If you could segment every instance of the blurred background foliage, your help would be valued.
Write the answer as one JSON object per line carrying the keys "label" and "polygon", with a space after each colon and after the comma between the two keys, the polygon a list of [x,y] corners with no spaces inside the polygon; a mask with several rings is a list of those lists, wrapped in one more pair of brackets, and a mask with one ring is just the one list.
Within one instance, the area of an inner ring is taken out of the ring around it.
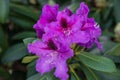
{"label": "blurred background foliage", "polygon": [[[91,80],[97,80],[99,79],[95,77],[97,76],[101,80],[120,80],[120,0],[0,0],[0,80],[38,80],[43,79],[47,80],[45,77],[47,76],[46,75],[52,77],[52,75],[47,74],[43,76],[44,77],[40,77],[35,70],[35,59],[30,63],[28,65],[22,63],[22,58],[28,55],[29,55],[27,51],[26,47],[23,43],[23,39],[26,38],[31,37],[32,41],[36,36],[36,34],[34,28],[33,30],[33,26],[39,18],[40,13],[41,15],[41,10],[44,4],[54,4],[56,3],[60,5],[61,10],[68,6],[74,13],[77,8],[78,8],[81,1],[83,1],[87,3],[90,8],[90,12],[89,17],[94,17],[102,29],[102,34],[99,40],[100,40],[103,45],[103,49],[101,53],[95,46],[91,49],[86,50],[92,53],[92,54],[101,55],[107,57],[111,59],[115,62],[116,65],[118,70],[116,72],[112,73],[107,73],[103,72],[95,71],[89,68],[84,68],[87,66],[80,66],[83,70],[83,72],[80,70],[76,70],[79,72],[80,71],[80,72],[81,80]],[[73,73],[70,78],[72,80],[76,80]],[[48,80],[53,80],[53,78],[49,78]],[[32,59],[29,57],[25,58],[28,59]],[[85,71],[85,72],[83,75],[84,70]],[[24,42],[26,41],[25,39]]]}

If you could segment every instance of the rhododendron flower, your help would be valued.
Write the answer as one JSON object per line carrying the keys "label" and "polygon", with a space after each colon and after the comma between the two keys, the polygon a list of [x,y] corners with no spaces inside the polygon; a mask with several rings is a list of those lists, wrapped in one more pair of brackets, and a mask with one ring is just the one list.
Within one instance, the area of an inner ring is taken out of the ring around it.
{"label": "rhododendron flower", "polygon": [[65,44],[57,42],[51,39],[49,39],[48,42],[45,43],[39,40],[33,43],[28,45],[28,49],[30,53],[33,53],[40,57],[37,61],[36,68],[36,70],[42,74],[46,72],[48,72],[55,67],[56,68],[55,73],[54,73],[56,77],[60,78],[62,80],[67,80],[68,78],[67,70],[68,72],[68,70],[66,62],[67,59],[73,56],[73,50],[69,48],[70,47],[65,45]]}
{"label": "rhododendron flower", "polygon": [[101,45],[98,41],[98,38],[101,34],[101,30],[99,26],[95,21],[93,18],[88,18],[89,9],[87,5],[83,2],[82,2],[76,12],[76,13],[73,14],[70,9],[66,8],[65,10],[59,11],[58,10],[58,5],[53,6],[47,5],[44,6],[42,10],[42,14],[41,14],[40,18],[34,26],[35,29],[39,38],[41,38],[41,40],[38,40],[33,43],[29,44],[28,43],[28,48],[29,52],[39,56],[39,57],[38,61],[37,59],[36,70],[42,74],[43,74],[46,72],[48,72],[54,68],[55,68],[55,70],[54,75],[62,80],[67,80],[69,76],[68,77],[67,71],[68,73],[68,69],[66,61],[74,55],[73,50],[70,48],[71,44],[78,44],[87,48],[93,47],[91,46],[95,43],[96,43],[98,48],[101,49]]}
{"label": "rhododendron flower", "polygon": [[[77,9],[76,13],[78,18],[82,18],[81,19],[80,23],[82,24],[80,28],[80,30],[84,31],[88,34],[90,39],[89,40],[86,44],[85,42],[85,44],[80,42],[80,45],[83,46],[88,47],[86,48],[91,48],[94,43],[96,43],[98,48],[101,50],[102,48],[101,44],[99,43],[97,39],[101,34],[101,30],[99,26],[95,21],[93,18],[88,18],[89,9],[87,5],[84,4],[86,3],[81,3],[79,8]],[[76,27],[80,26],[81,25],[77,25]]]}
{"label": "rhododendron flower", "polygon": [[44,27],[49,23],[56,21],[56,17],[58,12],[59,6],[56,4],[55,6],[51,6],[47,4],[47,5],[44,6],[42,10],[42,14],[41,14],[40,18],[34,26],[35,29],[37,33],[37,36],[40,38],[42,38],[42,36],[44,33]]}
{"label": "rhododendron flower", "polygon": [[[43,40],[47,40],[47,39],[49,36],[53,38],[58,38],[58,40],[62,40],[61,39],[67,43],[68,43],[68,45],[72,44],[73,43],[81,43],[79,42],[83,43],[87,43],[89,40],[89,35],[85,33],[87,32],[80,30],[80,24],[81,25],[83,25],[79,22],[78,21],[77,15],[76,17],[73,13],[72,15],[72,13],[67,7],[65,10],[61,11],[58,12],[57,17],[57,21],[52,23],[48,25],[49,26],[45,28],[45,34],[43,36]],[[75,25],[79,25],[79,26],[77,26]]]}
{"label": "rhododendron flower", "polygon": [[88,48],[91,48],[94,43],[96,43],[98,48],[101,50],[102,48],[101,44],[99,43],[97,39],[101,34],[101,30],[99,26],[95,21],[93,18],[88,18],[84,23],[84,24],[81,28],[82,31],[86,31],[86,33],[88,33],[90,37],[89,43],[88,41],[86,44],[80,43],[81,46],[84,46]]}

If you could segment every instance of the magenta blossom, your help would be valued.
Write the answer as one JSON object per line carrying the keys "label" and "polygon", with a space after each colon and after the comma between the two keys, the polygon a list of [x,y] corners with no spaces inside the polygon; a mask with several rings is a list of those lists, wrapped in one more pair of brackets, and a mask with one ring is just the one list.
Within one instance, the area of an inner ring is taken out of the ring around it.
{"label": "magenta blossom", "polygon": [[67,75],[68,70],[66,62],[67,59],[72,57],[73,55],[73,50],[69,48],[70,47],[65,45],[65,44],[58,42],[55,41],[51,39],[49,39],[47,43],[46,41],[46,43],[39,40],[33,43],[28,45],[28,49],[30,53],[33,53],[40,57],[37,61],[36,68],[36,70],[42,74],[46,73],[44,72],[48,72],[52,69],[55,68],[55,70],[54,75],[62,80],[67,80],[68,78],[68,73]]}
{"label": "magenta blossom", "polygon": [[56,21],[56,17],[58,12],[59,6],[57,5],[53,6],[47,5],[45,5],[42,10],[42,14],[41,14],[40,18],[34,26],[35,31],[36,29],[37,35],[39,38],[42,38],[42,36],[44,33],[44,29],[48,23],[50,23]]}
{"label": "magenta blossom", "polygon": [[64,9],[66,10],[58,11],[58,5],[53,6],[47,5],[44,6],[42,10],[42,13],[39,20],[38,21],[34,26],[35,29],[39,38],[41,38],[41,40],[37,40],[36,42],[29,44],[28,45],[28,51],[38,56],[39,57],[38,61],[37,59],[36,70],[42,74],[46,73],[44,72],[48,72],[52,69],[55,68],[55,70],[54,75],[62,80],[67,80],[68,78],[68,73],[67,75],[68,70],[66,61],[74,55],[73,50],[70,48],[71,44],[78,44],[87,48],[93,47],[91,46],[95,43],[96,43],[98,48],[101,49],[101,45],[98,41],[98,38],[101,34],[101,30],[99,26],[95,21],[93,18],[88,18],[89,9],[87,5],[83,2],[82,2],[74,15],[69,8]]}
{"label": "magenta blossom", "polygon": [[[89,9],[87,5],[84,4],[86,3],[81,3],[79,8],[77,10],[76,15],[78,18],[82,18],[80,21],[81,24],[82,22],[81,28],[80,26],[80,30],[84,31],[88,34],[90,39],[89,40],[87,43],[80,43],[82,42],[78,43],[82,46],[84,46],[88,48],[91,48],[94,43],[96,43],[98,48],[101,50],[102,48],[101,44],[98,42],[97,38],[101,35],[101,31],[100,27],[95,21],[93,18],[89,18],[87,17],[89,12]],[[81,25],[79,25],[75,26],[78,27]]]}
{"label": "magenta blossom", "polygon": [[[69,45],[73,43],[87,43],[89,40],[89,35],[84,31],[80,30],[80,24],[81,25],[83,25],[79,22],[77,21],[79,21],[76,15],[72,14],[72,13],[67,7],[65,10],[61,11],[58,12],[57,17],[57,21],[52,23],[47,26],[49,27],[45,27],[45,34],[43,36],[43,40],[48,40],[48,37],[55,38],[58,40],[62,40],[66,42]],[[77,26],[78,24],[79,26]]]}
{"label": "magenta blossom", "polygon": [[94,42],[95,43],[96,43],[98,48],[101,50],[102,48],[101,44],[99,43],[97,39],[101,34],[101,30],[99,26],[95,21],[93,18],[89,18],[85,21],[87,22],[84,22],[84,24],[81,28],[82,31],[86,31],[86,33],[88,33],[90,37],[90,38],[89,42],[85,44],[81,43],[79,44],[82,46],[86,46],[84,47],[91,48]]}

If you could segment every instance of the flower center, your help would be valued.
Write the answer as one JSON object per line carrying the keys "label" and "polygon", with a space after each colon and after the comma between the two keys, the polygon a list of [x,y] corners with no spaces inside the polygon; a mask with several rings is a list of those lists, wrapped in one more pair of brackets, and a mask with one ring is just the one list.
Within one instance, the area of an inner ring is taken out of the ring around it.
{"label": "flower center", "polygon": [[50,39],[47,45],[49,48],[53,50],[57,50],[58,49],[54,42]]}
{"label": "flower center", "polygon": [[67,20],[64,18],[62,18],[60,22],[62,28],[67,28]]}

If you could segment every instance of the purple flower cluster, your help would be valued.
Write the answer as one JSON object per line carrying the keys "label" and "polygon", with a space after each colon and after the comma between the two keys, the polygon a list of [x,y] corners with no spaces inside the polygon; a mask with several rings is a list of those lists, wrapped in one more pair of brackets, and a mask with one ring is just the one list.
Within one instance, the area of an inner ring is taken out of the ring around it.
{"label": "purple flower cluster", "polygon": [[28,49],[30,53],[33,53],[41,58],[37,59],[36,70],[42,74],[46,73],[44,72],[48,72],[52,69],[55,68],[55,70],[54,75],[62,80],[67,80],[68,78],[69,77],[67,71],[68,73],[67,62],[66,64],[67,59],[73,57],[74,53],[72,49],[70,48],[71,44],[78,44],[87,48],[93,47],[92,46],[95,42],[100,50],[101,49],[101,45],[98,41],[97,39],[101,34],[101,30],[99,26],[95,21],[93,18],[88,18],[89,9],[87,5],[83,2],[82,2],[79,7],[74,14],[68,8],[64,9],[66,10],[58,11],[59,6],[57,5],[52,6],[50,5],[45,5],[42,10],[42,14],[41,14],[40,18],[34,26],[35,31],[36,29],[37,35],[38,37],[42,39],[30,44],[28,44]]}

